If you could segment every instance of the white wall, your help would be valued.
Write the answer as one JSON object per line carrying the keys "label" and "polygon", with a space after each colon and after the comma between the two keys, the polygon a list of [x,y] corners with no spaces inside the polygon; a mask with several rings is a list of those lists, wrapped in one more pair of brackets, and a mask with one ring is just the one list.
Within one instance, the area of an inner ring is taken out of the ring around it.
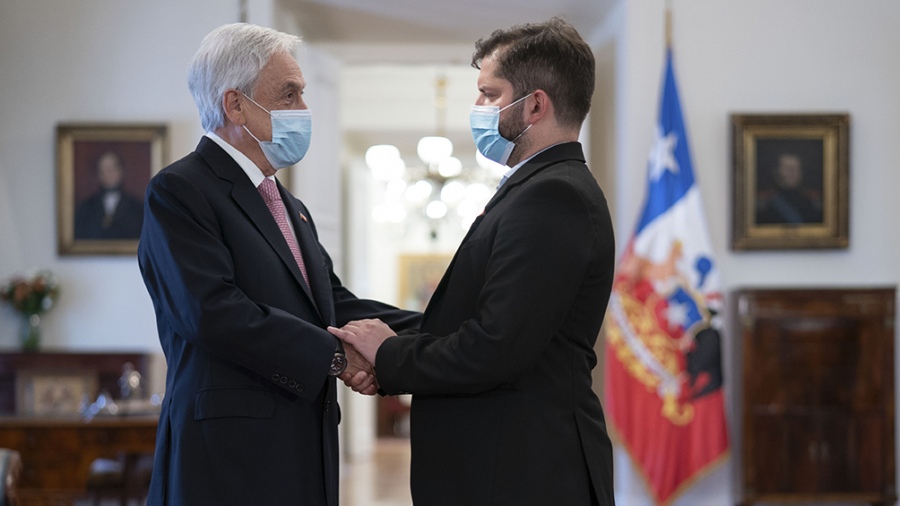
{"label": "white wall", "polygon": [[[900,281],[900,229],[891,224],[900,213],[900,172],[894,168],[900,158],[900,60],[897,53],[900,46],[900,2],[885,0],[850,2],[843,0],[675,0],[673,38],[676,74],[697,174],[726,294],[737,287],[802,285],[806,286],[897,285]],[[850,181],[850,247],[845,250],[767,252],[736,252],[730,250],[731,170],[730,113],[830,112],[834,110],[851,114]],[[645,167],[657,114],[664,55],[664,2],[660,0],[622,2],[622,30],[616,35],[621,57],[617,107],[618,153],[616,226],[619,245],[624,245],[633,228],[644,199]],[[734,453],[729,463],[686,493],[674,506],[733,504],[738,492],[734,466],[740,454]],[[617,460],[620,503],[639,506],[650,503],[627,459]],[[729,403],[736,399],[741,378],[735,374],[739,360],[739,344],[726,334],[724,363]],[[733,407],[729,410],[733,445],[738,449],[740,435]]]}
{"label": "white wall", "polygon": [[[50,268],[60,276],[62,291],[58,305],[43,320],[46,348],[88,349],[128,349],[160,353],[152,306],[140,276],[135,257],[60,256],[56,255],[55,147],[54,129],[58,122],[159,122],[169,124],[169,162],[182,156],[194,148],[202,131],[186,83],[186,65],[204,35],[222,23],[238,21],[238,2],[161,0],[154,2],[121,2],[114,0],[93,0],[86,2],[58,2],[51,0],[6,0],[0,6],[0,115],[4,120],[0,129],[0,278],[31,267]],[[0,347],[16,348],[16,324],[6,307],[0,316]],[[157,372],[152,379],[155,389],[160,389],[164,378]]]}

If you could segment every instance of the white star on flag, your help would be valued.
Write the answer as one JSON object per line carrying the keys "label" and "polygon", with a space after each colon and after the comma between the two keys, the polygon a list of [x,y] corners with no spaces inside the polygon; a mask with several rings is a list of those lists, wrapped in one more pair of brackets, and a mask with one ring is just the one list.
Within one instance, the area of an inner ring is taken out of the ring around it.
{"label": "white star on flag", "polygon": [[676,174],[679,170],[679,166],[673,152],[678,141],[677,134],[673,131],[664,136],[661,128],[657,126],[656,133],[657,133],[655,141],[649,157],[650,171],[650,180],[658,180],[666,169]]}
{"label": "white star on flag", "polygon": [[676,324],[683,327],[687,320],[688,312],[688,308],[686,304],[680,303],[670,302],[670,304],[666,311],[666,317],[670,324]]}

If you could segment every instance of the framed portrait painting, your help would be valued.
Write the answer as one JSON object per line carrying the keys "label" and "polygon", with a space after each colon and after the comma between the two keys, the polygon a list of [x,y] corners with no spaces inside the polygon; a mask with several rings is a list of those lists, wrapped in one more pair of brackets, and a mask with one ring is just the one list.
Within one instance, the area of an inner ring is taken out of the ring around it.
{"label": "framed portrait painting", "polygon": [[764,115],[732,114],[733,142],[733,193],[732,250],[816,249],[847,248],[849,240],[849,114]]}
{"label": "framed portrait painting", "polygon": [[57,128],[57,220],[58,252],[62,255],[95,254],[136,254],[143,217],[143,203],[144,193],[151,177],[162,168],[167,154],[167,126],[160,124],[59,124]]}

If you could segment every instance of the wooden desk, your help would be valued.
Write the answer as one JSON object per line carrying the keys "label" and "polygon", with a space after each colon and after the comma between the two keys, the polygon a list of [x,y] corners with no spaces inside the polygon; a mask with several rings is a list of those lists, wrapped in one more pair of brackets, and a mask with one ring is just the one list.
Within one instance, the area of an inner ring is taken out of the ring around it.
{"label": "wooden desk", "polygon": [[[144,416],[99,416],[88,422],[78,417],[60,418],[0,417],[0,446],[17,450],[21,453],[24,468],[20,487],[22,498],[54,497],[52,504],[66,504],[68,500],[84,496],[91,463],[98,458],[116,458],[119,453],[143,453],[152,454],[154,450],[158,415]],[[52,502],[41,503],[34,500],[31,504],[48,504]]]}

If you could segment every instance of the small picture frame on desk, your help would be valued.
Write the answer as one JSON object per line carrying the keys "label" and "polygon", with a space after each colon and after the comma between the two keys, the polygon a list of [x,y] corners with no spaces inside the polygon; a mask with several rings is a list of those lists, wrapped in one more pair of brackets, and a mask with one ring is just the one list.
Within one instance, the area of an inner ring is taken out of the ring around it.
{"label": "small picture frame on desk", "polygon": [[733,199],[732,250],[838,249],[849,246],[849,114],[732,114],[734,172],[732,179]]}
{"label": "small picture frame on desk", "polygon": [[81,404],[84,399],[93,400],[96,395],[98,386],[97,375],[89,371],[19,371],[16,377],[16,400],[17,414],[24,416],[70,416],[79,414]]}
{"label": "small picture frame on desk", "polygon": [[59,124],[56,129],[57,171],[57,217],[58,249],[59,255],[127,255],[136,254],[142,224],[144,192],[152,176],[161,170],[167,156],[167,127],[163,124],[103,124]]}

